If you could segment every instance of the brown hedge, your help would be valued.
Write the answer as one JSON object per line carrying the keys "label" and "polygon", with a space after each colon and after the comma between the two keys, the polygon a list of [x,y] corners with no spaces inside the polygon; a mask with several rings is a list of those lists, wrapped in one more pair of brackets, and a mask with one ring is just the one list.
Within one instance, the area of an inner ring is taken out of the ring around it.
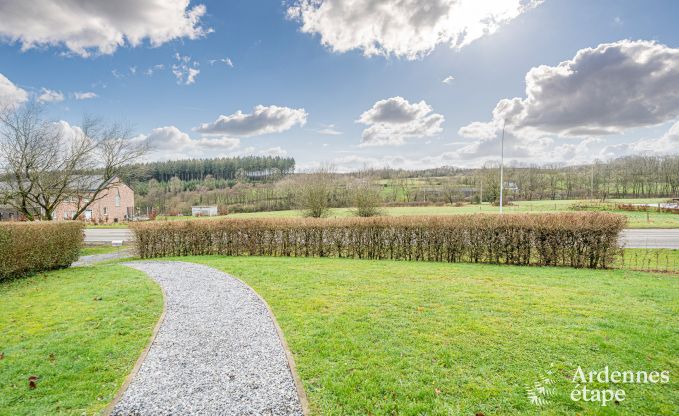
{"label": "brown hedge", "polygon": [[344,258],[455,262],[496,263],[523,265],[545,265],[599,268],[607,267],[619,251],[618,236],[627,222],[624,216],[606,213],[579,212],[554,214],[469,215],[418,217],[391,217],[324,219],[299,218],[291,219],[247,219],[197,220],[182,222],[145,223],[132,226],[136,234],[138,254],[143,258],[196,255],[340,257]]}
{"label": "brown hedge", "polygon": [[56,223],[44,222],[29,223],[17,222],[15,223],[0,223],[0,280],[52,269],[67,267],[78,258],[83,239],[83,224],[79,222]]}

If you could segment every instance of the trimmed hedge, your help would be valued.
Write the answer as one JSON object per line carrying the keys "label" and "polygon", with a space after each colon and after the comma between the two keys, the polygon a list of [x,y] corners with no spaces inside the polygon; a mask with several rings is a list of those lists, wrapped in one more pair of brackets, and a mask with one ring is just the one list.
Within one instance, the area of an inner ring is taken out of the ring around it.
{"label": "trimmed hedge", "polygon": [[618,237],[627,222],[624,216],[611,213],[578,213],[489,215],[484,214],[451,216],[350,218],[332,219],[249,219],[197,220],[182,222],[142,223],[133,225],[138,253],[142,258],[195,255],[340,257],[345,258],[453,262],[496,263],[522,265],[539,265],[606,268],[620,250]]}
{"label": "trimmed hedge", "polygon": [[67,267],[78,258],[83,239],[83,224],[79,222],[65,222],[61,223],[45,222],[9,222],[0,224],[0,280],[47,270]]}

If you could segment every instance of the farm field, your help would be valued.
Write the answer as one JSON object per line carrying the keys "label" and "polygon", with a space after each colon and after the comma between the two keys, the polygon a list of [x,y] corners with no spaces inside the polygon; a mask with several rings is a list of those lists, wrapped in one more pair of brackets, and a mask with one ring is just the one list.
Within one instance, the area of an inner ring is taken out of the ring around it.
{"label": "farm field", "polygon": [[[104,266],[73,268],[43,273],[33,276],[0,283],[0,355],[0,415],[22,415],[97,414],[108,405],[131,370],[148,341],[162,310],[162,295],[159,287],[142,273],[120,265],[111,264]],[[34,390],[29,385],[30,376],[37,376]]]}
{"label": "farm field", "polygon": [[[676,317],[679,312],[679,288],[675,275],[659,275],[623,270],[592,271],[561,268],[535,268],[466,264],[451,264],[353,260],[342,259],[189,257],[179,259],[209,265],[241,278],[267,300],[283,330],[293,354],[314,414],[332,415],[365,414],[527,414],[542,410],[550,414],[646,414],[667,415],[679,413],[678,380],[662,385],[626,384],[626,400],[607,409],[591,403],[575,402],[569,399],[574,371],[579,365],[587,371],[610,369],[668,370],[673,375],[679,368],[676,353],[679,337]],[[526,387],[539,380],[546,371],[553,371],[556,393],[542,409],[536,409],[526,396]]]}
{"label": "farm field", "polygon": [[[382,209],[385,215],[396,216],[426,215],[449,215],[479,213],[497,213],[500,208],[487,204],[481,205],[465,205],[460,207],[450,206],[398,207],[390,207]],[[628,228],[679,228],[679,215],[670,213],[648,212],[634,212],[618,210],[608,211],[610,212],[622,214],[628,217],[629,221]],[[523,201],[517,202],[504,208],[506,213],[545,212],[563,212],[572,211],[571,205],[579,201],[571,200],[559,200],[555,201]],[[286,210],[278,211],[247,213],[237,213],[226,216],[206,217],[211,219],[230,218],[262,218],[285,217],[302,217],[302,210]],[[621,199],[608,201],[614,203],[657,203],[665,200],[660,199]],[[337,208],[331,210],[330,217],[345,217],[353,215],[351,208]],[[159,216],[157,220],[189,220],[195,217],[181,216],[171,217]]]}

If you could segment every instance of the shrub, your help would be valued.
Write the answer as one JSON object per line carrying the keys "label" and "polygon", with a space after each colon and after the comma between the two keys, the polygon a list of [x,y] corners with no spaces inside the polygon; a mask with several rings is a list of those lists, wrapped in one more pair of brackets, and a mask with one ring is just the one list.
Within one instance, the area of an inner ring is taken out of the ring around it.
{"label": "shrub", "polygon": [[601,212],[614,210],[615,206],[613,204],[604,202],[596,201],[587,200],[583,201],[578,201],[570,205],[570,210],[577,211],[601,211]]}
{"label": "shrub", "polygon": [[335,179],[332,167],[323,167],[312,173],[300,177],[297,184],[296,195],[295,199],[299,208],[302,209],[306,217],[320,218],[325,216],[329,213],[331,204],[333,190],[335,187]]}
{"label": "shrub", "polygon": [[618,204],[616,209],[627,211],[653,212],[659,212],[668,213],[679,214],[679,208],[675,208],[670,206],[656,205],[650,205],[628,204]]}
{"label": "shrub", "polygon": [[380,206],[382,202],[380,188],[373,184],[371,180],[363,180],[353,184],[351,191],[353,195],[353,204],[355,208],[353,211],[354,215],[361,217],[371,217],[381,215],[383,211]]}
{"label": "shrub", "polygon": [[284,219],[228,219],[213,221],[200,221],[136,224],[132,226],[136,234],[138,254],[143,258],[196,255],[229,255],[330,257],[450,262],[496,263],[522,265],[539,265],[606,268],[619,252],[618,235],[627,222],[624,216],[605,213],[561,213],[555,214],[468,215],[419,217],[388,217],[321,219],[304,218]]}
{"label": "shrub", "polygon": [[52,269],[68,267],[78,258],[83,239],[83,223],[74,221],[59,223],[47,222],[25,223],[0,223],[0,280]]}

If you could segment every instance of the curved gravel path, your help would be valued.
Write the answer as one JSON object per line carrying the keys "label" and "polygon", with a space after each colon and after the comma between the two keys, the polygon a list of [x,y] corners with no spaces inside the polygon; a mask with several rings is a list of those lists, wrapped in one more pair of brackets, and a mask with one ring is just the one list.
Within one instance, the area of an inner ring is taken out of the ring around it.
{"label": "curved gravel path", "polygon": [[283,344],[267,306],[257,294],[239,280],[207,266],[180,262],[140,261],[125,264],[130,267],[143,271],[159,282],[165,293],[165,316],[141,366],[111,412],[114,415],[303,415],[302,404]]}

